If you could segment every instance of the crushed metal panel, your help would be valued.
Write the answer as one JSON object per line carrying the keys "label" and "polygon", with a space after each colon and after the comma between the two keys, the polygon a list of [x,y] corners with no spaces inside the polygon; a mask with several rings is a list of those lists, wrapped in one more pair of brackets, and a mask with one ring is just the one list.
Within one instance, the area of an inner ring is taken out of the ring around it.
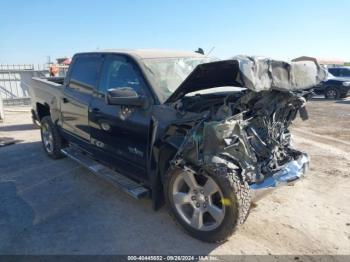
{"label": "crushed metal panel", "polygon": [[[219,168],[225,168],[229,170],[239,169],[241,178],[251,183],[260,183],[284,167],[289,162],[298,159],[303,153],[292,148],[289,126],[311,95],[312,91],[285,92],[277,90],[255,92],[249,90],[242,92],[240,97],[230,102],[224,98],[221,105],[196,124],[187,134],[178,152],[174,162],[178,166],[190,166],[195,169],[199,167],[211,173]],[[228,115],[222,114],[218,117],[217,111],[224,106],[230,108]]]}
{"label": "crushed metal panel", "polygon": [[260,57],[248,56],[237,56],[232,59],[208,63],[198,65],[193,71],[180,85],[165,103],[174,102],[183,97],[189,93],[201,90],[219,87],[243,87],[256,92],[276,90],[285,92],[302,90],[311,88],[323,81],[327,79],[328,73],[325,67],[318,64],[316,60],[301,61],[295,62],[289,62]]}
{"label": "crushed metal panel", "polygon": [[289,62],[274,60],[267,58],[241,56],[237,56],[232,59],[237,60],[241,74],[240,76],[244,86],[249,89],[257,92],[270,90],[289,91],[295,91],[310,88],[316,85],[327,78],[327,71],[325,67],[321,66],[315,61],[307,61]]}

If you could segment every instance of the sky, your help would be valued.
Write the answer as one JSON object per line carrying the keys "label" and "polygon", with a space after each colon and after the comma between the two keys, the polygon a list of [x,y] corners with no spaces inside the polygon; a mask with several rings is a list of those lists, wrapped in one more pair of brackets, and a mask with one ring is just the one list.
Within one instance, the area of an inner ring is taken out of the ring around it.
{"label": "sky", "polygon": [[214,47],[211,55],[223,59],[240,54],[265,56],[280,59],[292,59],[302,55],[350,61],[350,29],[349,24],[350,0],[344,0],[203,0],[108,0],[59,0],[55,1],[45,0],[1,0],[0,33],[0,63],[23,64],[44,64],[50,55],[52,61],[58,57],[69,57],[78,52],[115,48],[155,48],[181,50],[194,50],[201,46],[207,52]]}

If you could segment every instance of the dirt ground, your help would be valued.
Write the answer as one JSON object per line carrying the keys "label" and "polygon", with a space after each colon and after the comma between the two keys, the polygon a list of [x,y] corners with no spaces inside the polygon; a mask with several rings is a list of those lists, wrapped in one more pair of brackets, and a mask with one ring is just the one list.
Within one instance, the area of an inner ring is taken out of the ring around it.
{"label": "dirt ground", "polygon": [[350,99],[339,101],[326,101],[322,99],[315,99],[308,104],[310,120],[305,122],[298,120],[293,124],[294,146],[308,153],[312,159],[307,178],[293,186],[279,188],[257,203],[245,224],[225,243],[218,245],[203,243],[190,237],[174,224],[164,208],[156,213],[152,209],[150,200],[135,201],[117,189],[93,176],[70,159],[52,160],[45,155],[40,143],[39,130],[32,127],[29,112],[5,112],[6,120],[0,127],[0,137],[10,137],[20,140],[17,144],[0,148],[0,254],[202,254],[274,254],[305,254],[310,255],[321,254],[350,254]]}

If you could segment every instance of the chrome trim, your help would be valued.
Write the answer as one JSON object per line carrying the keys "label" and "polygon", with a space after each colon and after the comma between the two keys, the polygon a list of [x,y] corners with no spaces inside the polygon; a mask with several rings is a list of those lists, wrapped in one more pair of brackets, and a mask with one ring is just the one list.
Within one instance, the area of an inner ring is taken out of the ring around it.
{"label": "chrome trim", "polygon": [[310,160],[308,155],[303,153],[298,159],[288,162],[282,169],[278,171],[270,177],[265,178],[263,182],[251,184],[250,187],[252,192],[268,189],[274,188],[280,186],[291,184],[306,175],[306,171],[308,170]]}

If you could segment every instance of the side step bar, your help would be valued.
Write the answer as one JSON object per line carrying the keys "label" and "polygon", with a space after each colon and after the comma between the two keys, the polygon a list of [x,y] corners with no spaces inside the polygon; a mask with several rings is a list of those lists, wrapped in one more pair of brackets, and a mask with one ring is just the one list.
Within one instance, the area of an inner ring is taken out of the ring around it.
{"label": "side step bar", "polygon": [[149,196],[149,189],[138,183],[105,166],[102,164],[94,160],[87,155],[83,153],[78,149],[76,149],[71,146],[60,151],[67,156],[76,161],[83,166],[92,172],[96,175],[102,178],[112,184],[120,188],[125,192],[134,198],[137,199],[143,198]]}

